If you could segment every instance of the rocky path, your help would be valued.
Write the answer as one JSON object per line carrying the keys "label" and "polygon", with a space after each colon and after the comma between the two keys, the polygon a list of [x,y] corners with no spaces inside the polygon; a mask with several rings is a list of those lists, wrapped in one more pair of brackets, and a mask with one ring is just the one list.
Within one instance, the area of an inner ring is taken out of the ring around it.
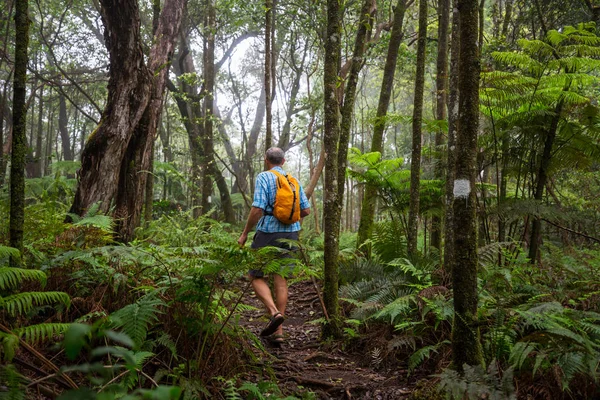
{"label": "rocky path", "polygon": [[[319,341],[321,325],[313,322],[324,315],[315,284],[309,280],[291,284],[289,291],[289,301],[284,329],[285,341],[282,345],[275,345],[264,339],[265,349],[274,356],[271,365],[283,391],[289,394],[297,393],[299,386],[310,389],[318,395],[320,399],[406,399],[411,392],[406,382],[406,374],[400,369],[387,369],[374,365],[371,355],[344,352],[342,343],[323,343]],[[265,325],[267,320],[260,302],[250,290],[243,302],[256,307],[258,311],[246,312],[241,323],[257,335]]]}

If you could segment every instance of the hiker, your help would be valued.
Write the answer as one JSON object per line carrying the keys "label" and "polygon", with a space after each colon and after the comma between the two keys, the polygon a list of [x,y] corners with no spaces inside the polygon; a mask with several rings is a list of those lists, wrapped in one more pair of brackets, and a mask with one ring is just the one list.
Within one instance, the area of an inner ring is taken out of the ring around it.
{"label": "hiker", "polygon": [[[258,248],[269,246],[273,246],[288,250],[283,257],[292,257],[289,250],[295,250],[287,243],[281,243],[278,239],[298,240],[298,233],[301,228],[299,219],[310,214],[310,205],[301,185],[292,177],[286,174],[282,167],[285,161],[283,149],[272,147],[266,151],[265,160],[268,170],[261,173],[257,176],[252,206],[244,229],[237,242],[243,247],[246,242],[249,233],[256,224],[257,228],[251,247]],[[274,300],[264,274],[261,270],[249,270],[249,276],[252,285],[257,296],[262,302],[271,316],[267,326],[261,331],[260,336],[267,337],[278,344],[284,341],[282,328],[288,297],[288,288],[284,270],[273,274]],[[282,187],[287,187],[289,192],[284,193]],[[290,198],[295,187],[294,199]],[[280,211],[284,213],[286,217],[280,217]],[[295,198],[295,203],[285,204],[285,201],[293,202]],[[277,196],[277,205],[274,203]]]}

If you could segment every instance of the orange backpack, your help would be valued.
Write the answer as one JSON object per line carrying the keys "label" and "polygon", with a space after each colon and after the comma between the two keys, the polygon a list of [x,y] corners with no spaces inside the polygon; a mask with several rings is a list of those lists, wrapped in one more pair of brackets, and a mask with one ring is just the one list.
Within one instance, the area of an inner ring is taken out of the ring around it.
{"label": "orange backpack", "polygon": [[291,224],[300,221],[300,186],[297,180],[289,174],[284,175],[273,169],[269,171],[276,175],[276,182],[277,188],[274,206],[272,214],[283,224]]}

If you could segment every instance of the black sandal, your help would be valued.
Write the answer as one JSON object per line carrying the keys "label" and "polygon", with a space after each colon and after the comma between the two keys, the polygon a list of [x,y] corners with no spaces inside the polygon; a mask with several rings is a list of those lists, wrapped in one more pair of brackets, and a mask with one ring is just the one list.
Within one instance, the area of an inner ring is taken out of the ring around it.
{"label": "black sandal", "polygon": [[260,336],[264,336],[263,337],[272,335],[282,324],[284,322],[284,318],[280,311],[278,312],[272,316],[269,321],[269,322],[265,328],[260,332]]}

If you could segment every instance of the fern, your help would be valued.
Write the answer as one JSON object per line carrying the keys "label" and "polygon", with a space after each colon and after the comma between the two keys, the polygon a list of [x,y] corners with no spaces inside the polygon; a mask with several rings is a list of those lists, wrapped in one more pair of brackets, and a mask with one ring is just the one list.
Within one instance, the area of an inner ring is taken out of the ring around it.
{"label": "fern", "polygon": [[31,325],[25,327],[13,329],[13,333],[22,338],[29,343],[38,343],[50,339],[55,336],[63,334],[68,329],[71,324],[61,323],[45,323],[41,324]]}
{"label": "fern", "polygon": [[[46,274],[42,271],[30,269],[26,269],[7,267],[0,267],[0,290],[14,289],[19,287],[24,280],[34,280],[39,282],[44,286],[46,282]],[[19,253],[14,249],[0,246],[0,257],[2,257],[3,250],[8,251],[11,255],[16,254],[17,258]]]}
{"label": "fern", "polygon": [[60,303],[68,307],[70,304],[70,298],[65,292],[23,292],[8,296],[0,299],[0,309],[3,308],[12,316],[22,315],[27,313],[37,306]]}
{"label": "fern", "polygon": [[119,328],[132,339],[137,347],[141,346],[147,336],[150,324],[158,319],[156,315],[163,312],[159,308],[166,305],[163,300],[158,299],[153,292],[141,298],[135,303],[128,305],[113,313],[110,317],[114,328]]}
{"label": "fern", "polygon": [[25,380],[13,365],[7,365],[5,366],[0,366],[0,382],[2,382],[2,389],[0,389],[0,400],[25,400],[26,391],[22,389],[25,385]]}
{"label": "fern", "polygon": [[444,341],[437,343],[433,345],[425,346],[419,349],[410,356],[408,363],[409,372],[412,372],[427,359],[431,357],[432,353],[437,353],[440,347],[449,345],[451,343],[445,339]]}

